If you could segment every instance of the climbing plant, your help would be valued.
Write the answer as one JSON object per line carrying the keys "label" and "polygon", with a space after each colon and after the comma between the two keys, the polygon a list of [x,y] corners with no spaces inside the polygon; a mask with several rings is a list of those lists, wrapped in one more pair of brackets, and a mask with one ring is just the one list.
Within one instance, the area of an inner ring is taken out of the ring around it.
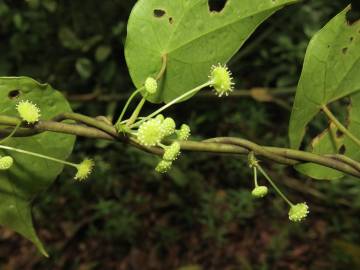
{"label": "climbing plant", "polygon": [[[310,212],[306,202],[294,202],[278,187],[260,163],[264,160],[295,167],[299,172],[316,179],[338,179],[347,174],[360,178],[360,25],[356,5],[345,7],[312,38],[308,47],[292,110],[289,127],[290,148],[281,148],[274,146],[265,146],[237,137],[220,137],[197,141],[191,139],[191,126],[166,116],[166,110],[188,99],[202,91],[211,91],[219,97],[218,102],[225,96],[231,96],[236,84],[226,64],[262,22],[273,14],[286,6],[300,2],[299,0],[228,0],[222,5],[214,5],[208,0],[139,0],[133,8],[128,22],[125,55],[128,67],[135,89],[126,102],[116,122],[112,123],[104,117],[95,117],[73,112],[66,98],[47,84],[43,84],[26,77],[0,77],[0,224],[9,227],[32,241],[43,255],[48,255],[37,235],[32,222],[31,205],[36,195],[47,189],[66,166],[74,168],[74,181],[85,181],[97,166],[90,156],[81,161],[72,161],[71,154],[77,136],[128,144],[153,154],[158,163],[154,169],[159,173],[167,173],[183,152],[192,151],[239,155],[246,155],[249,168],[253,173],[254,187],[251,193],[255,198],[262,198],[272,189],[289,204],[288,217],[291,222],[302,222]],[[309,146],[305,145],[306,129],[317,114],[328,119],[328,127],[313,139]],[[332,105],[345,98],[350,100],[350,104],[339,103],[347,115],[347,121],[341,122],[332,109]],[[143,115],[142,108],[146,102],[161,104],[151,114]],[[128,112],[129,105],[134,102],[137,95],[141,97],[134,111]]]}

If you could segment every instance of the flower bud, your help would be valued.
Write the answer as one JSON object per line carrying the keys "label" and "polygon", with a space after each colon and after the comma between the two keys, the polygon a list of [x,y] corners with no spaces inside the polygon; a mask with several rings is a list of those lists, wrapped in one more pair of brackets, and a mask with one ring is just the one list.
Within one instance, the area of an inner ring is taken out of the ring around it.
{"label": "flower bud", "polygon": [[306,203],[307,202],[302,202],[304,203],[299,203],[292,206],[291,207],[288,214],[290,220],[295,222],[299,222],[306,218],[309,212],[309,208]]}
{"label": "flower bud", "polygon": [[6,170],[10,169],[13,164],[13,158],[10,156],[5,156],[0,158],[0,170]]}
{"label": "flower bud", "polygon": [[258,186],[254,188],[251,193],[253,194],[251,195],[257,198],[261,198],[267,195],[268,191],[268,188],[265,186]]}
{"label": "flower bud", "polygon": [[178,142],[173,142],[165,151],[163,157],[164,160],[170,161],[174,161],[180,154],[180,143]]}
{"label": "flower bud", "polygon": [[150,94],[155,94],[157,90],[158,87],[157,82],[154,78],[150,77],[148,77],[145,82],[145,90]]}
{"label": "flower bud", "polygon": [[158,173],[166,173],[171,167],[172,166],[172,162],[171,161],[161,160],[158,164],[155,169]]}

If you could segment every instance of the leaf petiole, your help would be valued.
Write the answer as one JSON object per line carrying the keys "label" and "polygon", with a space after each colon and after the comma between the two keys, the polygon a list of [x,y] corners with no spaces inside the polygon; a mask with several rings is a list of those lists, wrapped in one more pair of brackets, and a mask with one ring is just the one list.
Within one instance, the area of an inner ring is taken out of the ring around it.
{"label": "leaf petiole", "polygon": [[326,105],[321,106],[322,110],[331,122],[336,125],[337,128],[347,136],[357,145],[360,147],[360,140],[354,135],[343,125],[340,122],[333,114],[328,108]]}
{"label": "leaf petiole", "polygon": [[144,88],[145,87],[142,87],[134,91],[128,99],[118,119],[115,125],[116,126],[121,125],[122,120],[125,114],[128,107],[135,96],[141,92]]}

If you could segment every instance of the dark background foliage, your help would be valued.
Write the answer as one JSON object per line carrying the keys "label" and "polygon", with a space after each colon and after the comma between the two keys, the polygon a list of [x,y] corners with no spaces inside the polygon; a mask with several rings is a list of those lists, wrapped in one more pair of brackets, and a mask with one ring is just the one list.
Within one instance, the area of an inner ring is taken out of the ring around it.
{"label": "dark background foliage", "polygon": [[[252,199],[249,192],[252,187],[252,178],[244,157],[185,154],[168,175],[162,176],[153,171],[157,158],[122,144],[86,140],[79,138],[72,158],[77,161],[88,155],[96,160],[96,171],[88,182],[79,184],[72,181],[72,171],[66,170],[49,190],[36,199],[34,211],[36,226],[51,255],[50,259],[42,258],[30,243],[5,228],[0,228],[0,269],[180,269],[184,270],[221,269],[360,269],[360,221],[360,188],[358,179],[349,178],[330,182],[312,180],[299,175],[294,170],[273,164],[263,163],[267,170],[294,201],[307,201],[311,208],[311,216],[302,224],[293,224],[287,220],[287,207],[274,193],[260,201]],[[48,82],[70,98],[74,110],[94,116],[102,115],[115,119],[132,89],[123,54],[127,18],[136,0],[73,1],[69,0],[1,0],[0,5],[0,76],[30,76],[42,82]],[[287,146],[287,125],[295,87],[299,77],[306,48],[310,37],[346,5],[347,1],[313,0],[285,8],[263,24],[230,63],[239,89],[270,88],[270,102],[264,103],[262,97],[257,95],[224,99],[196,97],[169,111],[169,115],[179,122],[189,122],[196,138],[216,136],[240,136],[263,144]],[[149,111],[156,106],[149,104],[145,109]]]}

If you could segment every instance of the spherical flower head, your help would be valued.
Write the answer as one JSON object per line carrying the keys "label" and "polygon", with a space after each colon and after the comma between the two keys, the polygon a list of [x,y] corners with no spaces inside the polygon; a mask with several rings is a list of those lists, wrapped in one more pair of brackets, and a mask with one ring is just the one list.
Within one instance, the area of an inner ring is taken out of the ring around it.
{"label": "spherical flower head", "polygon": [[165,160],[161,160],[156,167],[155,170],[156,171],[159,173],[165,173],[171,168],[172,164],[172,162],[170,161]]}
{"label": "spherical flower head", "polygon": [[25,100],[27,101],[21,101],[18,103],[16,107],[19,114],[22,120],[27,122],[29,124],[33,124],[39,121],[40,115],[40,109],[34,104],[29,101]]}
{"label": "spherical flower head", "polygon": [[251,193],[252,193],[252,196],[256,198],[261,198],[267,195],[268,192],[268,188],[265,186],[258,186],[254,188]]}
{"label": "spherical flower head", "polygon": [[226,65],[223,65],[223,66],[220,64],[212,66],[210,75],[209,77],[211,82],[211,86],[215,89],[215,93],[220,97],[224,95],[228,95],[229,93],[233,91],[233,85],[234,85],[231,72],[228,69]]}
{"label": "spherical flower head", "polygon": [[190,138],[191,131],[189,126],[185,124],[182,124],[180,128],[181,129],[177,131],[177,136],[178,140],[184,141],[188,140],[189,136]]}
{"label": "spherical flower head", "polygon": [[13,158],[10,156],[5,156],[0,158],[0,170],[6,170],[10,169],[13,164]]}
{"label": "spherical flower head", "polygon": [[303,203],[299,203],[292,206],[291,207],[288,214],[290,220],[295,222],[299,222],[306,218],[309,212],[309,208],[307,204],[304,201]]}
{"label": "spherical flower head", "polygon": [[160,121],[156,119],[151,119],[147,121],[140,125],[137,136],[140,143],[140,144],[148,147],[155,146],[159,143],[160,143],[164,135],[163,134],[162,129],[162,125]]}
{"label": "spherical flower head", "polygon": [[173,161],[177,159],[177,158],[180,154],[180,148],[181,150],[180,143],[178,142],[174,142],[167,148],[166,149],[164,153],[163,158],[163,159],[167,161]]}
{"label": "spherical flower head", "polygon": [[162,114],[158,114],[155,118],[157,120],[161,123],[163,122],[165,118],[164,117]]}
{"label": "spherical flower head", "polygon": [[157,82],[154,78],[150,77],[148,77],[145,82],[145,88],[146,92],[148,92],[150,94],[155,94],[157,90],[158,86]]}
{"label": "spherical flower head", "polygon": [[94,165],[94,161],[91,159],[86,159],[81,162],[81,163],[77,165],[77,172],[74,178],[75,180],[82,181],[88,178],[88,177],[91,173],[95,164]]}
{"label": "spherical flower head", "polygon": [[172,118],[168,117],[166,118],[165,118],[161,125],[161,129],[164,137],[170,136],[171,135],[175,132],[176,124],[174,120]]}

